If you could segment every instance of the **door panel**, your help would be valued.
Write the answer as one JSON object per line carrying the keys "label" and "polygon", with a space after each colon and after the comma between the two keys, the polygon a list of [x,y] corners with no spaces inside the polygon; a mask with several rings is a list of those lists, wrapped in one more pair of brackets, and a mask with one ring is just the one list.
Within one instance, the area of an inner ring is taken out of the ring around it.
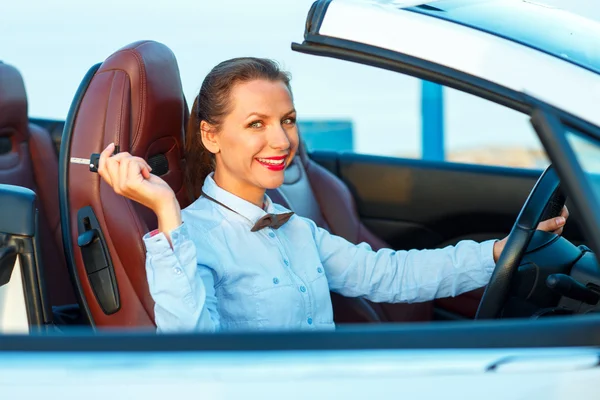
{"label": "door panel", "polygon": [[[355,198],[359,214],[364,224],[395,249],[402,250],[417,248],[438,248],[456,244],[459,240],[470,239],[478,241],[502,238],[508,234],[523,204],[541,171],[424,161],[352,154],[318,153],[311,154],[311,158],[338,175],[349,187]],[[483,290],[476,290],[457,297],[437,300],[438,318],[474,318]],[[563,236],[577,244],[582,241],[582,235],[572,214]]]}

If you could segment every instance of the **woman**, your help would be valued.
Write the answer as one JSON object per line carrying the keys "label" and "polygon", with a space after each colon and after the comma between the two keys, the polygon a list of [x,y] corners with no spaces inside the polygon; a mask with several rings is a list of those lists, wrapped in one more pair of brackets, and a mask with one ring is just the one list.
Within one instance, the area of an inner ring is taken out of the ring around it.
{"label": "woman", "polygon": [[[270,201],[264,191],[278,187],[283,183],[285,167],[293,160],[299,142],[295,111],[288,75],[269,59],[237,58],[218,64],[207,76],[194,103],[186,136],[186,179],[197,200],[184,210],[180,209],[174,193],[164,181],[151,173],[151,169],[143,159],[122,153],[112,156],[114,145],[109,145],[101,154],[98,173],[118,193],[142,204],[156,212],[159,229],[144,236],[147,251],[146,268],[150,292],[155,302],[155,319],[159,331],[208,331],[242,329],[330,329],[334,327],[330,290],[346,296],[362,296],[376,302],[419,302],[458,294],[486,285],[507,239],[480,243],[463,241],[453,247],[433,250],[394,251],[386,248],[374,253],[367,244],[354,245],[317,227],[311,220],[291,214],[287,209]],[[560,233],[568,215],[565,208],[562,217],[545,221],[538,228]]]}

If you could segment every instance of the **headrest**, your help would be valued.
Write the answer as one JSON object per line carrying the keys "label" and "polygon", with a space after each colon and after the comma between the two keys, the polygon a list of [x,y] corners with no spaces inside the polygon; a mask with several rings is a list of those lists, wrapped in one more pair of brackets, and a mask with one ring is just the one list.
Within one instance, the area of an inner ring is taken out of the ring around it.
{"label": "headrest", "polygon": [[182,202],[188,197],[184,193],[183,170],[185,125],[188,115],[176,58],[168,47],[160,43],[152,41],[139,41],[121,48],[107,58],[96,71],[84,94],[76,119],[71,150],[71,157],[89,157],[90,153],[100,151],[113,141],[118,145],[121,152],[126,151],[134,155],[146,159],[153,169],[153,173],[161,176],[173,189]]}
{"label": "headrest", "polygon": [[290,165],[286,169],[284,175],[284,184],[294,184],[298,182],[305,175],[305,171],[308,166],[309,161],[309,157],[306,148],[305,144],[300,137],[298,148],[295,156]]}
{"label": "headrest", "polygon": [[28,109],[26,93],[24,83],[21,75],[16,68],[10,65],[0,62],[0,136],[11,136],[15,142],[19,143],[28,139]]}
{"label": "headrest", "polygon": [[[160,43],[152,41],[139,41],[123,47],[106,59],[97,72],[94,80],[98,83],[104,82],[110,85],[109,103],[106,123],[121,124],[112,128],[120,135],[116,138],[121,151],[127,151],[138,156],[149,158],[157,154],[164,154],[176,147],[178,152],[177,159],[181,159],[183,152],[184,122],[186,109],[179,72],[175,56],[169,48]],[[122,113],[128,113],[128,117]]]}

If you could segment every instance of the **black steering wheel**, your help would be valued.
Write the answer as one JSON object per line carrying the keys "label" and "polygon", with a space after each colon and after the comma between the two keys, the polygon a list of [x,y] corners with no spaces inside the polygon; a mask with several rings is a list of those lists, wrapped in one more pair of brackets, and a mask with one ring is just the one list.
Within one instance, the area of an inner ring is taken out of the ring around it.
{"label": "black steering wheel", "polygon": [[499,317],[508,297],[512,280],[518,268],[540,221],[559,216],[566,200],[560,188],[560,180],[551,164],[539,178],[523,206],[512,228],[503,251],[498,261],[479,305],[475,319],[490,319]]}

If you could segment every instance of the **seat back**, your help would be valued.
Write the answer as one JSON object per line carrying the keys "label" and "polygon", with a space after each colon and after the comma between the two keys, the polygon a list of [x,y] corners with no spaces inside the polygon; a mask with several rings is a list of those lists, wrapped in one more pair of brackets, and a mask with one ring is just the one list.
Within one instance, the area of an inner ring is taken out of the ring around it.
{"label": "seat back", "polygon": [[49,133],[37,125],[29,123],[28,114],[28,104],[25,87],[22,76],[15,67],[0,62],[0,183],[21,186],[35,191],[37,195],[36,205],[39,215],[39,241],[41,249],[41,264],[43,268],[43,280],[50,306],[70,304],[76,301],[66,266],[63,250],[59,216],[58,193],[58,162]]}
{"label": "seat back", "polygon": [[90,172],[88,166],[75,163],[75,158],[88,159],[92,153],[99,153],[113,141],[118,147],[118,151],[125,151],[145,159],[153,167],[153,173],[160,176],[173,188],[182,207],[190,204],[184,184],[183,141],[188,114],[175,55],[165,46],[151,40],[133,43],[115,52],[100,65],[93,67],[84,79],[73,102],[65,127],[60,159],[61,219],[67,229],[63,229],[67,261],[75,280],[83,308],[93,326],[141,327],[154,325],[154,303],[149,293],[145,271],[145,250],[142,239],[143,234],[157,227],[156,217],[152,211],[119,195],[96,174]]}
{"label": "seat back", "polygon": [[[373,233],[361,222],[353,196],[349,189],[342,180],[328,170],[310,159],[301,140],[297,156],[286,170],[284,184],[275,191],[269,191],[269,195],[275,202],[279,202],[293,210],[299,215],[312,219],[317,225],[355,244],[365,242],[369,244],[373,250],[391,247]],[[365,305],[357,300],[344,298],[334,295],[332,298],[338,319],[345,322],[382,321],[422,321],[431,320],[433,315],[433,303],[429,302],[414,304],[378,304],[367,302],[372,311],[368,311]],[[377,315],[377,319],[372,319],[373,312]]]}

